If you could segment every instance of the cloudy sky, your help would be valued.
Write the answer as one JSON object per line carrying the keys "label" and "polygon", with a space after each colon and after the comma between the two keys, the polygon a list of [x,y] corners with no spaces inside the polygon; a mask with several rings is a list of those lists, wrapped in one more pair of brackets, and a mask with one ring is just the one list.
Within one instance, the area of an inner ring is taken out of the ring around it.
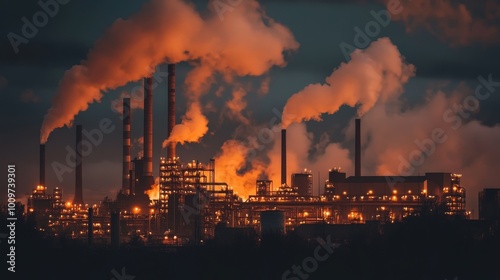
{"label": "cloudy sky", "polygon": [[[283,120],[289,131],[289,173],[308,168],[324,183],[329,168],[341,166],[348,174],[352,174],[354,118],[362,117],[363,173],[378,175],[415,175],[427,172],[463,173],[462,183],[467,190],[467,208],[477,215],[477,191],[487,187],[499,187],[500,151],[500,86],[494,81],[500,81],[499,29],[500,7],[493,0],[478,4],[473,1],[356,1],[191,1],[170,0],[130,1],[45,1],[47,11],[36,1],[8,1],[0,16],[0,93],[2,100],[0,113],[2,164],[16,163],[18,197],[28,193],[38,182],[38,144],[47,139],[47,188],[63,187],[65,199],[73,198],[74,176],[72,169],[58,176],[54,166],[66,163],[67,149],[75,144],[75,127],[70,124],[82,124],[87,131],[96,130],[103,119],[110,119],[114,127],[84,160],[84,199],[92,204],[107,196],[114,197],[121,184],[121,120],[115,102],[125,95],[140,96],[141,78],[155,70],[154,109],[154,169],[157,176],[159,157],[166,155],[161,143],[167,139],[166,62],[177,62],[177,120],[184,123],[177,128],[174,139],[186,143],[177,146],[181,161],[217,159],[218,179],[229,182],[243,195],[253,192],[255,179],[266,177],[277,180],[279,147],[273,143],[278,135],[281,112],[285,112]],[[132,111],[133,156],[141,153],[142,108]],[[442,133],[441,143],[429,142],[436,130]]]}

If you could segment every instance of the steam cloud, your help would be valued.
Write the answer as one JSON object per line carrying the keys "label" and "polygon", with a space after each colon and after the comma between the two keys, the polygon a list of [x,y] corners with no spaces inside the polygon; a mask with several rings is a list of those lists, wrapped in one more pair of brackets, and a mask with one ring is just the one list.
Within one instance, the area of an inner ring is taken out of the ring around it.
{"label": "steam cloud", "polygon": [[[433,92],[425,103],[410,109],[388,110],[387,104],[378,104],[363,117],[362,142],[367,144],[363,152],[363,172],[372,174],[401,176],[408,175],[407,163],[421,160],[411,154],[417,152],[423,157],[420,164],[411,164],[414,169],[412,175],[422,175],[426,172],[446,172],[463,174],[461,184],[467,189],[467,208],[477,210],[477,192],[484,188],[497,186],[498,177],[495,171],[500,169],[500,164],[497,159],[500,155],[500,125],[489,127],[475,120],[473,112],[465,110],[465,114],[455,113],[444,116],[447,111],[459,106],[463,106],[463,101],[466,96],[474,96],[474,91],[460,87],[450,93],[446,94],[440,90]],[[435,128],[444,130],[443,143],[430,144],[431,134]],[[346,136],[354,137],[354,122],[346,131]],[[426,143],[423,150],[415,142]]]}
{"label": "steam cloud", "polygon": [[[228,185],[233,186],[240,196],[246,198],[250,195],[255,193],[255,187],[256,179],[269,179],[274,181],[274,191],[280,186],[275,183],[280,182],[281,158],[281,142],[275,140],[279,138],[279,133],[280,129],[276,126],[271,130],[275,131],[274,137],[275,141],[270,144],[268,148],[257,154],[255,158],[250,161],[248,159],[249,154],[258,150],[253,141],[243,142],[232,139],[225,142],[216,158],[216,179],[220,181],[225,181]],[[352,163],[349,157],[349,151],[341,147],[340,143],[330,143],[329,139],[325,138],[322,147],[314,154],[310,155],[309,152],[314,146],[312,134],[308,132],[304,123],[290,125],[287,131],[288,138],[293,140],[288,143],[287,150],[287,159],[288,181],[291,174],[301,172],[305,169],[324,172],[321,177],[327,177],[326,169],[333,165],[345,167],[345,171],[350,172]]]}
{"label": "steam cloud", "polygon": [[283,124],[285,128],[292,123],[310,120],[321,120],[321,114],[325,113],[332,114],[338,111],[341,105],[358,106],[358,115],[361,116],[377,103],[387,101],[398,96],[402,91],[402,87],[415,73],[415,67],[405,62],[399,51],[388,38],[381,38],[374,42],[366,50],[355,50],[351,55],[351,61],[342,64],[325,80],[325,84],[313,84],[309,85],[299,92],[291,96],[285,105],[283,113]]}
{"label": "steam cloud", "polygon": [[250,194],[255,193],[255,180],[261,177],[265,173],[266,167],[264,162],[257,159],[252,161],[251,163],[247,163],[247,156],[251,149],[251,147],[245,143],[234,140],[228,140],[223,145],[219,154],[215,157],[216,171],[216,181],[223,181],[234,187],[240,196],[244,197],[248,197]]}
{"label": "steam cloud", "polygon": [[52,100],[52,105],[45,117],[41,130],[41,142],[45,143],[53,130],[65,126],[71,126],[74,118],[78,113],[87,110],[89,104],[100,101],[105,92],[152,74],[153,68],[162,63],[176,63],[189,60],[195,68],[188,73],[185,84],[189,102],[187,111],[180,124],[175,127],[171,136],[168,140],[182,143],[186,141],[198,141],[207,131],[208,121],[201,110],[200,97],[209,90],[215,79],[216,74],[220,74],[228,82],[235,76],[259,76],[265,74],[272,66],[285,66],[285,52],[297,49],[299,45],[289,30],[266,15],[256,0],[247,0],[225,14],[222,21],[215,13],[207,16],[199,14],[193,5],[180,0],[153,0],[143,6],[139,12],[128,19],[119,19],[109,28],[89,53],[86,60],[66,71]]}

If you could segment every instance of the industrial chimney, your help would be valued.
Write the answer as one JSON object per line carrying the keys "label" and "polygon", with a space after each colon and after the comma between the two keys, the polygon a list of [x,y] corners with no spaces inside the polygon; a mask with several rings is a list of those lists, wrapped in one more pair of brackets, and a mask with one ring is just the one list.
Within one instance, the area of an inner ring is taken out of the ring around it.
{"label": "industrial chimney", "polygon": [[361,176],[361,128],[361,124],[360,119],[356,119],[355,122],[355,176],[357,177]]}
{"label": "industrial chimney", "polygon": [[[171,134],[173,129],[176,123],[175,102],[176,102],[175,93],[175,64],[168,64],[168,129],[168,134],[167,139]],[[174,159],[176,156],[176,142],[169,142],[167,148],[167,159],[169,158]]]}
{"label": "industrial chimney", "polygon": [[284,186],[286,185],[287,181],[287,175],[286,156],[286,129],[282,129],[281,134],[281,185]]}
{"label": "industrial chimney", "polygon": [[123,193],[127,192],[130,188],[129,184],[130,182],[129,174],[131,169],[131,117],[130,102],[130,98],[124,98],[123,101],[123,159],[122,182],[122,191]]}
{"label": "industrial chimney", "polygon": [[40,155],[39,169],[40,167],[39,174],[39,185],[44,186],[45,186],[45,144],[40,144],[39,157]]}
{"label": "industrial chimney", "polygon": [[144,141],[143,174],[143,178],[142,182],[144,183],[143,188],[145,190],[149,189],[154,183],[153,172],[153,164],[152,160],[153,154],[153,144],[152,146],[153,138],[153,102],[152,104],[153,95],[152,90],[153,92],[153,77],[148,77],[144,79]]}
{"label": "industrial chimney", "polygon": [[84,204],[83,200],[82,181],[82,125],[77,125],[76,128],[76,153],[75,158],[76,162],[75,181],[75,194],[73,202],[73,204]]}

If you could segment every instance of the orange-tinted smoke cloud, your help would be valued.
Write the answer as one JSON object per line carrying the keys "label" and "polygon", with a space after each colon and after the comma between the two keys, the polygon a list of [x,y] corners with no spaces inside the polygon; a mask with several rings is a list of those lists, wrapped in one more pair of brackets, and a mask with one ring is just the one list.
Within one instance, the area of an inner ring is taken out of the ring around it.
{"label": "orange-tinted smoke cloud", "polygon": [[[272,141],[262,148],[250,138],[246,141],[229,140],[225,142],[216,158],[216,176],[218,181],[224,181],[244,198],[255,194],[256,184],[256,179],[269,179],[273,181],[274,191],[277,191],[280,186],[281,156],[280,127],[272,127],[273,134]],[[341,147],[339,143],[330,143],[330,139],[325,139],[321,149],[310,155],[310,151],[314,145],[312,134],[308,132],[304,123],[290,125],[287,131],[288,138],[294,141],[288,141],[287,150],[287,180],[290,185],[292,173],[300,173],[305,169],[312,170],[315,180],[313,185],[317,186],[317,172],[321,171],[321,183],[328,178],[327,170],[333,167],[342,166],[348,173],[351,169],[351,162],[348,150]]]}
{"label": "orange-tinted smoke cloud", "polygon": [[[477,192],[485,188],[498,186],[498,177],[500,150],[500,125],[489,127],[475,120],[474,113],[464,109],[465,115],[447,113],[457,106],[465,106],[464,100],[469,100],[474,94],[474,89],[459,87],[450,94],[442,91],[433,91],[425,103],[408,109],[388,110],[386,104],[379,103],[362,118],[362,140],[364,148],[362,161],[365,168],[363,172],[370,174],[400,176],[424,174],[426,172],[446,172],[463,174],[461,182],[467,191],[467,209],[474,209],[474,215],[477,215]],[[432,132],[436,129],[441,129],[444,133],[443,142],[439,143],[432,140]],[[346,136],[354,135],[354,121],[346,131]],[[478,103],[479,109],[490,100],[485,99]]]}
{"label": "orange-tinted smoke cloud", "polygon": [[283,126],[286,127],[292,123],[310,120],[321,120],[321,113],[334,114],[342,105],[359,106],[358,115],[362,115],[375,105],[379,101],[383,102],[398,96],[402,91],[402,87],[415,72],[415,66],[406,63],[395,45],[387,38],[381,38],[374,42],[366,50],[356,50],[351,55],[351,60],[347,63],[343,63],[326,79],[324,84],[313,84],[309,85],[299,92],[292,95],[285,105],[283,113]]}
{"label": "orange-tinted smoke cloud", "polygon": [[232,99],[231,99],[226,102],[226,106],[229,110],[229,111],[228,115],[233,119],[235,119],[245,125],[249,125],[250,124],[250,120],[243,114],[243,110],[247,107],[247,103],[245,99],[247,92],[243,87],[238,87],[233,90],[232,95]]}
{"label": "orange-tinted smoke cloud", "polygon": [[245,0],[232,10],[225,13],[222,21],[215,12],[211,15],[200,15],[193,5],[180,0],[152,0],[143,6],[139,12],[127,19],[118,19],[96,43],[88,55],[86,60],[66,71],[52,100],[52,106],[46,114],[41,130],[41,142],[45,143],[53,130],[65,126],[71,126],[74,118],[78,113],[86,110],[91,103],[100,101],[105,92],[152,74],[154,67],[164,62],[173,63],[189,60],[195,68],[188,74],[185,84],[189,102],[187,114],[179,128],[175,128],[171,138],[178,142],[187,141],[197,141],[207,130],[194,127],[204,124],[206,119],[201,111],[199,101],[200,96],[209,89],[217,72],[225,77],[250,75],[257,76],[264,74],[273,66],[285,66],[284,52],[299,48],[290,30],[269,18],[255,0]]}
{"label": "orange-tinted smoke cloud", "polygon": [[245,143],[234,140],[228,140],[223,145],[219,153],[215,158],[216,170],[216,181],[228,183],[229,186],[233,187],[238,194],[246,199],[251,194],[255,194],[256,180],[260,178],[265,173],[266,165],[258,159],[247,161],[247,156],[252,148],[245,144]]}
{"label": "orange-tinted smoke cloud", "polygon": [[162,142],[162,147],[165,148],[170,141],[182,144],[186,142],[195,142],[199,141],[201,137],[207,133],[208,129],[208,120],[202,112],[201,103],[197,101],[190,104],[186,113],[182,119],[182,123],[175,126],[170,137]]}
{"label": "orange-tinted smoke cloud", "polygon": [[154,179],[156,180],[155,181],[151,189],[144,191],[145,194],[148,195],[149,199],[152,200],[158,200],[159,198],[159,191],[160,186],[159,181],[160,178],[158,177]]}
{"label": "orange-tinted smoke cloud", "polygon": [[[405,1],[404,8],[400,13],[393,15],[393,19],[403,21],[408,32],[420,29],[424,29],[445,42],[449,42],[453,45],[465,45],[473,43],[479,43],[487,45],[496,44],[500,44],[500,38],[497,36],[500,31],[499,21],[500,15],[500,6],[497,1],[473,1],[469,0],[465,1],[433,0],[421,0],[417,1]],[[393,0],[386,0],[387,6]]]}

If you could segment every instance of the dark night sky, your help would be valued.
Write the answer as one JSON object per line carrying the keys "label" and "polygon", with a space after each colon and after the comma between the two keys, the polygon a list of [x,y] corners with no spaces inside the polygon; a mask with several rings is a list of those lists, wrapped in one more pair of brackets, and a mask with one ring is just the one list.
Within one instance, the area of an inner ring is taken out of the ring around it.
{"label": "dark night sky", "polygon": [[[29,193],[38,181],[38,150],[40,127],[64,72],[84,59],[96,41],[115,20],[128,17],[137,12],[146,1],[82,1],[74,0],[61,7],[59,12],[26,44],[20,44],[19,53],[15,54],[7,38],[9,32],[20,34],[24,16],[31,19],[34,13],[41,10],[36,1],[6,1],[0,15],[0,94],[2,98],[0,114],[1,136],[1,167],[13,162],[17,165],[18,195]],[[352,44],[355,26],[364,27],[372,18],[369,12],[382,10],[385,6],[378,1],[364,1],[357,3],[346,1],[260,1],[268,16],[290,29],[300,46],[298,50],[286,56],[288,64],[283,68],[273,67],[269,73],[270,81],[269,93],[265,95],[252,94],[247,96],[248,106],[246,111],[254,126],[264,126],[273,116],[272,108],[281,110],[290,96],[312,83],[322,83],[345,59],[338,45],[342,42]],[[416,66],[416,74],[405,86],[401,98],[409,110],[426,106],[438,90],[451,99],[458,90],[462,95],[477,87],[477,77],[492,74],[494,80],[500,80],[498,41],[494,38],[457,43],[441,33],[439,21],[428,20],[435,26],[435,32],[425,28],[413,28],[409,33],[403,21],[394,20],[375,38],[388,37],[408,62]],[[111,101],[141,83],[132,81],[125,86],[108,92],[100,103],[95,103],[76,117],[75,123],[83,124],[86,129],[96,128],[101,119],[110,118],[117,127],[84,161],[84,198],[92,204],[106,196],[114,197],[121,183],[121,131],[119,115],[111,111]],[[202,98],[203,103],[213,101],[217,110],[206,112],[210,121],[209,130],[200,143],[190,143],[178,148],[182,160],[196,159],[204,162],[216,155],[226,140],[241,137],[241,131],[250,131],[243,124],[225,117],[224,101],[230,97],[229,93],[215,99],[213,91]],[[74,127],[56,129],[47,143],[47,184],[50,190],[57,186],[62,187],[68,200],[73,197],[74,173],[66,173],[60,182],[49,165],[55,161],[64,161],[66,145],[74,146]],[[313,133],[313,142],[317,144],[324,132],[328,134],[331,142],[336,142],[349,151],[352,160],[352,137],[346,137],[355,114],[354,108],[342,107],[340,111],[331,116],[325,116],[323,122],[307,121],[307,130]],[[498,89],[487,101],[480,103],[480,110],[467,121],[478,120],[486,132],[476,136],[491,138],[471,140],[483,143],[498,143],[500,118],[498,107],[500,96]],[[166,81],[154,93],[154,169],[157,174],[161,143],[166,138]],[[438,158],[446,155],[438,154],[427,160],[434,163],[424,164],[418,172],[443,171],[463,173],[464,178],[478,178],[466,164],[475,160],[462,160],[459,170],[450,170],[445,161]],[[186,109],[186,99],[183,95],[182,83],[191,66],[187,63],[179,63],[177,80],[178,104],[177,117],[179,121]],[[474,180],[466,181],[471,187],[467,197],[468,208],[477,211],[477,191],[485,187],[499,187],[500,185],[481,185],[498,180],[498,174],[476,185]],[[484,14],[482,8],[471,5],[470,1],[465,3],[474,15],[473,21],[487,22],[492,29],[500,28],[496,21],[486,21],[497,14]],[[140,138],[142,132],[142,110],[133,110],[132,139]],[[464,132],[459,145],[449,142],[450,149],[460,154],[470,139]],[[379,163],[368,158],[363,169],[365,173],[377,173]],[[491,153],[496,162],[500,159],[500,149],[487,146],[476,153]],[[499,163],[484,162],[486,172],[494,173]],[[206,14],[207,1],[194,1],[198,10]],[[323,170],[313,170],[314,174],[320,171],[324,178],[328,169],[335,165],[335,159],[330,166],[324,166]],[[252,78],[248,83],[257,83],[260,79]],[[161,65],[160,69],[166,72],[166,65]],[[411,131],[419,127],[405,127]],[[140,150],[135,147],[133,154]]]}

